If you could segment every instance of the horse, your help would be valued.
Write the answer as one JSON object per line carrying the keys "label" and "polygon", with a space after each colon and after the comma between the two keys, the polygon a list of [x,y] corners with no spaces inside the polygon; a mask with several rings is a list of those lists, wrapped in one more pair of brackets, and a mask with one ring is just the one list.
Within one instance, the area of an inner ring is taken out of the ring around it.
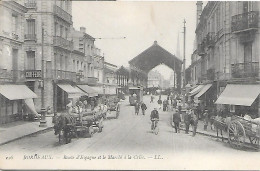
{"label": "horse", "polygon": [[59,135],[59,143],[61,143],[62,135],[64,136],[66,144],[71,142],[71,139],[75,131],[75,125],[76,121],[74,117],[68,114],[62,114],[56,118],[56,121],[54,127],[54,133],[55,135]]}

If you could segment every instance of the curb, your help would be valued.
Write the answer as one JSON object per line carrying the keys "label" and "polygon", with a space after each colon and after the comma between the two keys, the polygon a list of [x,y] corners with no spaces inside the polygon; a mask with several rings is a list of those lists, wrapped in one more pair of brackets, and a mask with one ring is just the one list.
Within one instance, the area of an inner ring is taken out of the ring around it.
{"label": "curb", "polygon": [[[215,138],[221,138],[223,137],[218,137],[215,135],[213,135],[201,132],[200,131],[196,131],[196,134],[198,134],[210,137]],[[223,138],[224,140],[228,140],[228,138],[224,137]],[[183,128],[181,128],[179,129],[185,131],[185,129]],[[190,130],[189,130],[190,133],[194,132]],[[173,126],[175,125],[171,124],[173,128],[175,127]]]}
{"label": "curb", "polygon": [[53,126],[49,127],[48,127],[44,129],[38,131],[25,135],[24,135],[20,137],[15,138],[11,140],[5,141],[7,142],[0,143],[0,146],[10,143],[17,140],[22,139],[26,137],[27,137],[39,134],[50,131],[52,128],[53,130]]}

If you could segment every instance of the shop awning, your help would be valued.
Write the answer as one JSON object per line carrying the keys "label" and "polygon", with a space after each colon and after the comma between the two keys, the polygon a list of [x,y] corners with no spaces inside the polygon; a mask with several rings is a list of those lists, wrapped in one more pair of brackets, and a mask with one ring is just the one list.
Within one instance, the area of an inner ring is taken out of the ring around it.
{"label": "shop awning", "polygon": [[99,95],[98,94],[96,90],[95,90],[91,87],[87,85],[77,85],[79,88],[87,94],[87,96],[92,97]]}
{"label": "shop awning", "polygon": [[212,84],[207,84],[203,86],[203,87],[197,95],[196,94],[194,98],[199,98],[200,97],[205,93],[211,88]]}
{"label": "shop awning", "polygon": [[36,110],[35,107],[33,100],[34,99],[24,99],[24,102],[27,108],[28,110],[29,108],[30,114],[39,115]]}
{"label": "shop awning", "polygon": [[12,85],[0,85],[0,94],[1,94],[5,97],[10,100],[29,99],[33,98],[37,98],[37,95],[32,91],[25,85],[16,85],[10,84]]}
{"label": "shop awning", "polygon": [[232,84],[228,84],[215,103],[218,104],[223,104],[238,105],[247,106],[251,106],[252,104],[258,96],[260,92],[260,85],[246,85]]}
{"label": "shop awning", "polygon": [[205,86],[203,85],[199,85],[195,88],[190,92],[189,91],[189,96],[193,96],[200,92],[200,90]]}
{"label": "shop awning", "polygon": [[57,84],[62,90],[68,93],[68,98],[78,98],[83,95],[84,95],[83,92],[68,84]]}

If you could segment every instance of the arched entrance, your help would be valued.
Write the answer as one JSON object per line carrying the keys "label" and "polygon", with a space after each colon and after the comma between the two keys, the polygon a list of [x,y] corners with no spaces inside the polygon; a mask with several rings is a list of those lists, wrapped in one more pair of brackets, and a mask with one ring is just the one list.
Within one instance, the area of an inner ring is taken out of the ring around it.
{"label": "arched entrance", "polygon": [[143,85],[142,86],[146,87],[147,84],[148,72],[158,65],[160,64],[164,64],[174,70],[177,76],[176,80],[177,84],[177,90],[180,91],[181,89],[181,76],[182,60],[181,60],[174,55],[170,53],[166,50],[160,46],[158,45],[157,41],[154,41],[154,44],[150,47],[137,56],[131,60],[129,61],[130,67],[130,84],[132,84],[135,86]]}

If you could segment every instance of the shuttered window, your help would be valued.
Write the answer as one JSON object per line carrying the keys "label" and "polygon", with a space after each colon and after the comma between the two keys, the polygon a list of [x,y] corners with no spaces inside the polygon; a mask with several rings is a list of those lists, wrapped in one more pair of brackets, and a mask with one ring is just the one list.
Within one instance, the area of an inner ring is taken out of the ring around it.
{"label": "shuttered window", "polygon": [[27,34],[31,35],[35,35],[35,19],[29,19],[25,20],[27,21]]}
{"label": "shuttered window", "polygon": [[27,69],[30,70],[35,70],[35,51],[27,51]]}

